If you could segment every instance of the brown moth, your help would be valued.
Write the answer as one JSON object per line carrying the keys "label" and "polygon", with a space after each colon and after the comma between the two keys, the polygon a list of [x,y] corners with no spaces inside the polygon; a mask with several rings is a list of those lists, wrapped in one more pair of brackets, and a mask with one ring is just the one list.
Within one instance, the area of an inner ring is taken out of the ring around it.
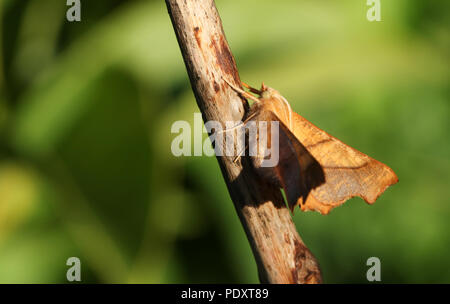
{"label": "brown moth", "polygon": [[348,146],[339,140],[314,125],[298,114],[293,112],[287,100],[277,91],[262,84],[261,89],[257,90],[243,83],[252,93],[259,95],[258,98],[245,91],[236,87],[224,79],[233,89],[244,97],[255,101],[248,113],[244,124],[253,121],[279,122],[279,160],[277,165],[273,167],[261,167],[261,155],[251,158],[253,166],[261,176],[284,190],[288,204],[291,210],[298,204],[302,211],[314,210],[327,215],[332,208],[339,206],[352,197],[358,196],[365,200],[368,204],[372,204],[389,186],[398,182],[398,178],[390,167]]}

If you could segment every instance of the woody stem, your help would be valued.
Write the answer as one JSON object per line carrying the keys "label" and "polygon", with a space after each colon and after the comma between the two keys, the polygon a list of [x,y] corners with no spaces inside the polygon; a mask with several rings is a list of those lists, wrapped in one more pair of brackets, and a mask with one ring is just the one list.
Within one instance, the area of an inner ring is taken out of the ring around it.
{"label": "woody stem", "polygon": [[[233,162],[233,157],[217,156],[227,187],[252,249],[258,269],[260,281],[266,283],[314,283],[321,282],[321,275],[317,261],[304,244],[297,231],[279,190],[256,176],[249,163],[244,156],[241,162]],[[224,125],[228,121],[241,121],[244,116],[247,105],[233,89],[222,80],[227,79],[236,87],[241,88],[241,83],[234,59],[224,34],[220,18],[213,0],[166,0],[167,6],[196,99],[205,121],[214,120]],[[211,204],[217,203],[212,197]]]}

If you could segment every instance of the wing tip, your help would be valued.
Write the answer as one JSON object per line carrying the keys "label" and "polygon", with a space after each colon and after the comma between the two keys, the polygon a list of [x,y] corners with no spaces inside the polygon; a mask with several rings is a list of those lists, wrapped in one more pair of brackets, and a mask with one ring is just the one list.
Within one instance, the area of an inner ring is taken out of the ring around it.
{"label": "wing tip", "polygon": [[289,206],[293,215],[294,213],[294,208],[298,205],[300,209],[304,212],[309,211],[316,211],[323,215],[328,215],[331,211],[333,209],[340,206],[350,199],[354,197],[361,197],[366,203],[370,205],[374,204],[377,199],[384,193],[387,188],[394,185],[400,181],[397,176],[392,169],[389,168],[392,173],[391,179],[386,183],[384,187],[378,191],[377,191],[375,195],[371,197],[361,194],[357,195],[353,195],[336,202],[332,205],[328,205],[318,201],[311,193],[305,203],[303,203],[303,198],[299,198],[296,204]]}
{"label": "wing tip", "polygon": [[367,195],[362,195],[360,196],[364,201],[370,205],[374,204],[377,199],[390,187],[398,183],[399,181],[398,177],[397,176],[392,169],[389,168],[392,173],[392,175],[389,181],[378,191],[377,191],[375,195],[371,197],[365,196]]}

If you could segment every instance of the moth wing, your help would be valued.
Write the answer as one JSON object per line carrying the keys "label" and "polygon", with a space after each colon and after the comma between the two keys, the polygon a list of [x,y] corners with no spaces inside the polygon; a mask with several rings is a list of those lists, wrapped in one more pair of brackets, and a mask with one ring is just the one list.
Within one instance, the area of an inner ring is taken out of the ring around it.
{"label": "moth wing", "polygon": [[260,167],[261,156],[252,158],[254,166],[260,175],[273,182],[278,186],[283,188],[285,193],[288,204],[292,211],[298,201],[307,199],[312,189],[317,187],[325,182],[324,172],[319,163],[294,135],[272,111],[259,111],[252,120],[258,121],[266,121],[268,122],[275,121],[279,122],[279,154],[278,163],[272,167]]}
{"label": "moth wing", "polygon": [[327,214],[331,209],[342,204],[347,200],[358,195],[368,203],[371,204],[390,186],[398,182],[398,179],[393,170],[386,165],[348,146],[336,138],[315,126],[297,113],[293,113],[293,132],[295,136],[321,165],[324,171],[325,177],[325,182],[312,190],[310,195],[304,200],[298,202],[303,211],[310,210],[315,210],[323,214]]}

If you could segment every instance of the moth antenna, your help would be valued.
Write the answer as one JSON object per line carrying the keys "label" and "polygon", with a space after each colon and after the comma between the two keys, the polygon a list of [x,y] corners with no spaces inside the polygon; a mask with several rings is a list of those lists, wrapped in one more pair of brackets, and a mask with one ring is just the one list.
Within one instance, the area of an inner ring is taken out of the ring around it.
{"label": "moth antenna", "polygon": [[252,100],[256,102],[257,102],[261,101],[256,97],[247,92],[235,86],[229,82],[223,77],[221,78],[234,90],[240,94],[244,97]]}
{"label": "moth antenna", "polygon": [[289,128],[292,129],[292,109],[289,103],[284,97],[280,95],[282,101],[287,105],[288,113],[289,124]]}

